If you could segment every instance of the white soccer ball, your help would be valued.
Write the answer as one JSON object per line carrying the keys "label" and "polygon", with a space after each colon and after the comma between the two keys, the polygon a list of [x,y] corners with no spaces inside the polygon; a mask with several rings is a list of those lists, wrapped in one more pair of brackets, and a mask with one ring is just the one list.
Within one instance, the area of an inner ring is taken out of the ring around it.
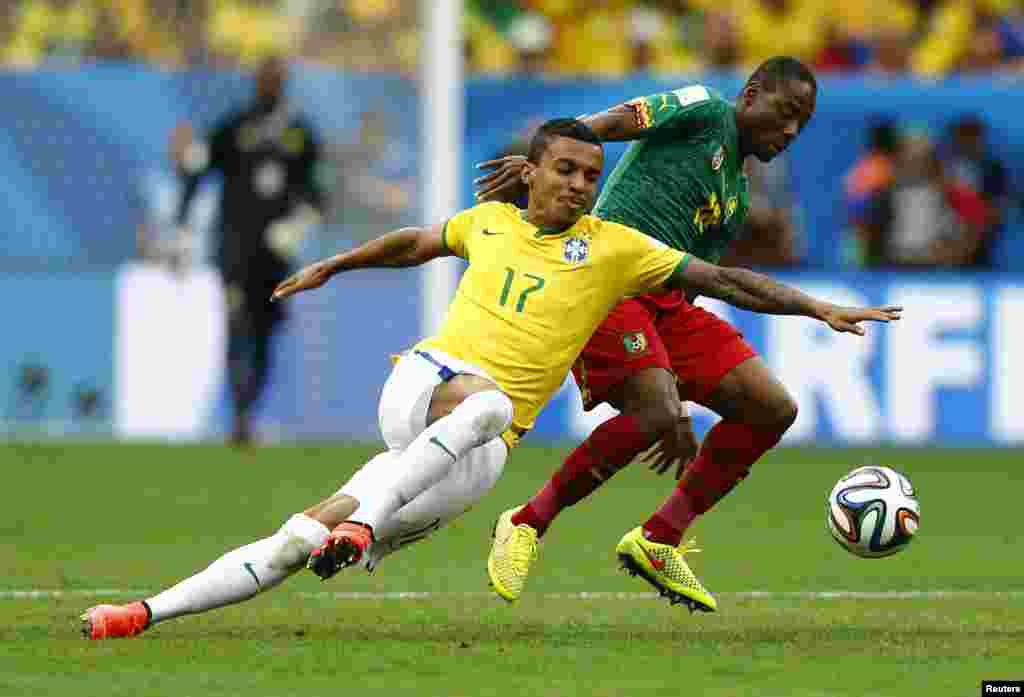
{"label": "white soccer ball", "polygon": [[920,506],[913,487],[907,477],[888,467],[876,466],[864,466],[854,470],[839,480],[830,493],[828,500],[828,527],[834,540],[852,554],[862,557],[874,558],[892,555],[903,549],[913,540],[918,528],[920,516]]}

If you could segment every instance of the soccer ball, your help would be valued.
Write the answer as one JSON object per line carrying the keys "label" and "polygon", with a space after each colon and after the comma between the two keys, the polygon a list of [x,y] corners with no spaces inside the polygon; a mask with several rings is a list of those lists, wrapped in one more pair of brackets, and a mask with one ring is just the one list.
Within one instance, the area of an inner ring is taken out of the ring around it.
{"label": "soccer ball", "polygon": [[905,476],[890,468],[879,466],[864,466],[854,470],[839,480],[830,493],[828,500],[828,527],[834,540],[853,555],[870,558],[889,556],[905,548],[913,539],[919,526],[920,506],[911,483]]}

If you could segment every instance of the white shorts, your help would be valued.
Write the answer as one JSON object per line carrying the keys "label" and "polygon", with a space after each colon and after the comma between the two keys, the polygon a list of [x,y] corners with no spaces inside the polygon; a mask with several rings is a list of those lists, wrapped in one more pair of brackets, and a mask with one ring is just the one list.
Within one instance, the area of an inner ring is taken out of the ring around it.
{"label": "white shorts", "polygon": [[[425,538],[468,510],[493,488],[502,473],[509,449],[501,438],[495,438],[458,459],[444,478],[399,509],[392,518],[375,528],[375,541],[365,557],[365,567],[371,572],[381,559],[402,547]],[[339,493],[365,485],[364,477],[372,478],[376,467],[385,467],[416,439],[426,427],[430,402],[435,388],[458,374],[472,374],[494,381],[483,369],[439,351],[431,350],[407,352],[396,364],[383,388],[378,410],[380,431],[390,452],[381,454],[354,475]]]}
{"label": "white shorts", "polygon": [[434,388],[458,374],[477,375],[498,384],[486,371],[472,364],[452,357],[442,352],[430,349],[411,351],[403,356],[394,367],[383,388],[379,404],[378,413],[380,431],[388,448],[401,450],[409,446],[427,426],[427,416]]}

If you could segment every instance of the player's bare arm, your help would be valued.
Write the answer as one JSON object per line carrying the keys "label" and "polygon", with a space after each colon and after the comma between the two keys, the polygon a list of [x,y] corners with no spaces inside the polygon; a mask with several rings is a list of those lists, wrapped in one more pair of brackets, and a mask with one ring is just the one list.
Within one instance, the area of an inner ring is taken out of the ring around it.
{"label": "player's bare arm", "polygon": [[442,224],[426,228],[402,228],[370,241],[354,249],[314,263],[300,270],[278,285],[271,296],[271,301],[278,301],[304,291],[318,288],[326,283],[333,276],[346,271],[368,268],[397,268],[417,266],[439,257],[451,255],[444,244]]}
{"label": "player's bare arm", "polygon": [[835,331],[864,335],[864,330],[859,323],[867,321],[889,322],[900,319],[903,307],[889,306],[869,308],[855,308],[839,306],[820,300],[762,274],[736,267],[722,267],[702,261],[690,255],[665,283],[666,287],[697,291],[702,295],[721,299],[737,307],[766,314],[807,316],[827,323]]}
{"label": "player's bare arm", "polygon": [[[476,179],[474,183],[478,190],[476,197],[478,201],[494,201],[513,202],[521,196],[524,190],[521,181],[521,174],[527,159],[519,154],[478,163],[477,169],[491,169],[492,171]],[[632,101],[617,105],[599,113],[578,118],[584,123],[603,141],[626,141],[639,139],[645,136],[642,120],[637,115],[638,104]]]}

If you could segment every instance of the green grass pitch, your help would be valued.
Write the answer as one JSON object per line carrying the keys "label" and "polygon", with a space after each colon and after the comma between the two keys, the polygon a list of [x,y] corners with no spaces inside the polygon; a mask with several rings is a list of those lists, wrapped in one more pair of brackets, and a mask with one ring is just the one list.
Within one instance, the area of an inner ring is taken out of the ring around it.
{"label": "green grass pitch", "polygon": [[[151,592],[189,575],[227,550],[273,532],[290,514],[332,492],[373,450],[360,446],[270,447],[245,453],[214,447],[6,444],[0,448],[4,486],[0,542],[0,697],[58,695],[255,697],[377,695],[494,697],[679,695],[775,697],[964,696],[979,694],[982,679],[1024,679],[1024,562],[1020,542],[1019,504],[1024,482],[1020,451],[779,449],[757,464],[750,478],[692,530],[704,551],[692,559],[696,571],[721,601],[719,614],[695,615],[645,595],[649,586],[618,571],[613,549],[620,535],[652,511],[673,484],[639,466],[624,472],[591,499],[566,512],[545,538],[523,601],[511,607],[488,595],[484,566],[492,522],[500,511],[527,498],[557,465],[565,451],[525,447],[514,452],[495,491],[455,525],[387,559],[373,576],[351,569],[324,584],[307,572],[247,604],[161,624],[134,641],[86,642],[78,635],[77,615],[88,605],[131,597],[95,591]],[[825,496],[839,475],[870,460],[908,473],[921,498],[920,537],[902,554],[883,560],[853,559],[831,541],[824,526]],[[901,597],[819,597],[823,591],[912,592]],[[429,593],[418,598],[387,596],[402,592]],[[45,591],[35,597],[14,591]]]}

